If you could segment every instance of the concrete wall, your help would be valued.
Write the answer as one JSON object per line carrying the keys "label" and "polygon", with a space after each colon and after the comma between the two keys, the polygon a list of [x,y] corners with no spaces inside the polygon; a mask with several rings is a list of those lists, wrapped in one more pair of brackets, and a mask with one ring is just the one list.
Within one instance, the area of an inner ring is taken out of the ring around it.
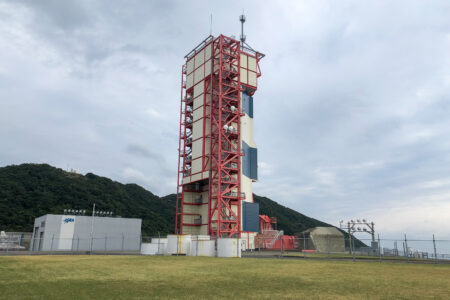
{"label": "concrete wall", "polygon": [[299,243],[300,249],[315,250],[319,252],[325,253],[330,252],[345,252],[345,237],[340,231],[333,227],[316,227],[295,235],[299,238]]}
{"label": "concrete wall", "polygon": [[316,250],[319,252],[323,253],[332,252],[345,252],[345,244],[344,237],[334,236],[318,235],[314,235],[313,233],[312,238],[312,240]]}

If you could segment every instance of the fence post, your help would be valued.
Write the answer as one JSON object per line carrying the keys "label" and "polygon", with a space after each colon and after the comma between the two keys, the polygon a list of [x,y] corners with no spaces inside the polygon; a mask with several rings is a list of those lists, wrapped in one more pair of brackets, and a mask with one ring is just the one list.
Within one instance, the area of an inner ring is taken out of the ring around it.
{"label": "fence post", "polygon": [[122,232],[122,239],[121,250],[123,253],[124,249],[124,235]]}
{"label": "fence post", "polygon": [[241,246],[240,244],[241,242],[238,235],[237,237],[236,235],[237,244],[237,248],[236,246],[237,250],[236,257],[239,257],[240,246]]}
{"label": "fence post", "polygon": [[352,238],[350,232],[348,236],[349,236],[348,240],[349,238],[349,254],[351,255],[353,254],[352,245]]}
{"label": "fence post", "polygon": [[104,251],[104,255],[106,255],[107,249],[107,236],[105,233],[105,238]]}
{"label": "fence post", "polygon": [[77,253],[79,250],[79,237],[77,234]]}
{"label": "fence post", "polygon": [[52,236],[51,247],[50,251],[53,251],[54,235],[54,233]]}
{"label": "fence post", "polygon": [[258,235],[258,250],[260,256],[261,254],[261,236]]}
{"label": "fence post", "polygon": [[283,256],[283,239],[281,235],[280,238],[280,256]]}
{"label": "fence post", "polygon": [[350,246],[351,248],[352,258],[354,262],[355,260],[355,252],[354,239],[355,238],[351,237],[351,241],[352,245]]}
{"label": "fence post", "polygon": [[215,251],[215,257],[218,257],[218,242],[217,237],[215,237],[213,238],[215,242],[215,247],[214,245]]}
{"label": "fence post", "polygon": [[302,250],[305,259],[306,256],[306,250],[305,252],[306,248],[306,242],[305,235],[303,232],[303,252]]}
{"label": "fence post", "polygon": [[199,238],[197,234],[196,248],[196,256],[198,256],[198,250]]}
{"label": "fence post", "polygon": [[435,262],[436,264],[438,263],[437,256],[436,243],[435,239],[435,235],[433,233],[433,239],[434,255]]}
{"label": "fence post", "polygon": [[381,247],[379,233],[378,236],[378,244],[379,258],[380,263],[382,262]]}
{"label": "fence post", "polygon": [[330,259],[331,258],[330,253],[330,239],[328,234],[327,235],[328,252],[328,259]]}
{"label": "fence post", "polygon": [[160,232],[158,232],[158,255],[160,255]]}

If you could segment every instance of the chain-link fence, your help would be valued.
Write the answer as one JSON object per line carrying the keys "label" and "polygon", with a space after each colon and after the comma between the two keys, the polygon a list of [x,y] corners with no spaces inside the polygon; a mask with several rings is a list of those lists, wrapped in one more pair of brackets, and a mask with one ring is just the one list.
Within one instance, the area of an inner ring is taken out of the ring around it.
{"label": "chain-link fence", "polygon": [[385,261],[395,262],[396,261],[416,262],[439,263],[450,263],[450,240],[439,240],[433,238],[429,240],[421,239],[408,239],[405,237],[401,239],[356,239],[326,235],[319,235],[311,237],[280,236],[275,238],[260,236],[256,238],[256,249],[248,249],[242,253],[242,257],[278,257],[331,259]]}
{"label": "chain-link fence", "polygon": [[[247,248],[248,241],[241,240],[238,252],[242,250],[242,257],[276,257],[291,258],[359,260],[387,262],[450,263],[450,240],[433,239],[409,239],[405,236],[398,239],[355,239],[330,235],[304,236],[304,237],[277,235],[266,237],[262,235],[257,235],[254,242],[255,248]],[[154,255],[175,255],[180,254],[192,256],[217,256],[217,242],[207,236],[192,236],[181,238],[175,236],[176,241],[169,242],[170,237],[160,235],[154,236],[125,236],[127,235],[82,237],[75,236],[68,238],[52,235],[33,239],[29,233],[6,233],[0,237],[0,255],[66,254],[131,254]]]}
{"label": "chain-link fence", "polygon": [[116,236],[107,235],[101,236],[95,235],[91,237],[75,236],[68,238],[62,237],[58,235],[51,235],[38,238],[34,238],[27,236],[8,233],[0,237],[0,254],[7,255],[47,254],[84,254],[88,253],[105,254],[123,253],[132,254],[139,254],[141,250],[141,236],[136,236],[114,235]]}

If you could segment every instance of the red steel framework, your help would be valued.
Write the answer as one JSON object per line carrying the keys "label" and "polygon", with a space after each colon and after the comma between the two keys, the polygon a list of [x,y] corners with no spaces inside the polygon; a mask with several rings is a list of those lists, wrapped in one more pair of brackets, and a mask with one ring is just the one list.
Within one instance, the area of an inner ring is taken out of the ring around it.
{"label": "red steel framework", "polygon": [[[211,139],[209,189],[209,200],[211,204],[209,215],[209,235],[216,237],[240,237],[241,229],[240,223],[241,217],[241,151],[240,125],[241,111],[240,59],[240,42],[221,35],[213,42],[213,57],[215,65],[212,80],[211,123]],[[228,130],[231,128],[237,127],[237,130]]]}
{"label": "red steel framework", "polygon": [[[204,133],[203,154],[204,158],[203,169],[209,166],[208,203],[208,233],[214,237],[240,237],[241,229],[241,207],[240,203],[243,198],[241,194],[241,142],[240,131],[241,106],[240,61],[240,42],[228,37],[221,35],[216,38],[209,37],[199,46],[211,43],[211,73],[204,80],[205,84],[204,91],[211,96],[211,100],[208,104],[205,96],[204,111],[204,117],[210,120],[210,134],[205,134],[205,122],[203,125]],[[176,210],[175,233],[183,234],[183,226],[197,226],[206,224],[191,224],[183,223],[183,215],[200,215],[191,213],[184,213],[184,204],[199,205],[194,203],[184,202],[185,185],[183,187],[183,177],[189,175],[192,163],[189,159],[192,130],[193,117],[188,105],[193,99],[186,91],[186,65],[182,69],[182,78],[180,114],[180,131]],[[210,140],[210,154],[205,156],[205,142]],[[234,130],[229,130],[230,126]]]}
{"label": "red steel framework", "polygon": [[185,123],[186,121],[186,90],[185,92],[186,84],[186,67],[187,66],[183,65],[181,75],[181,93],[180,116],[179,143],[178,152],[178,164],[177,181],[176,206],[175,229],[175,234],[182,234],[182,233],[183,207],[184,192],[182,183],[182,179],[185,173],[186,169],[185,159],[186,129]]}

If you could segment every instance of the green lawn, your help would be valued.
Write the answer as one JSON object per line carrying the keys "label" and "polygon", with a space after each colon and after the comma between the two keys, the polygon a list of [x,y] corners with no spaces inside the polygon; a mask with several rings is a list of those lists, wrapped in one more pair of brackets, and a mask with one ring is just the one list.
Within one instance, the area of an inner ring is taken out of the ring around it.
{"label": "green lawn", "polygon": [[434,265],[339,261],[321,261],[282,259],[259,259],[253,258],[231,259],[184,257],[103,256],[21,256],[17,257],[0,257],[0,298],[9,299],[109,299],[113,298],[128,299],[166,299],[171,298],[194,299],[215,299],[219,298],[236,299],[422,299],[426,298],[439,299],[450,299],[450,265]]}

